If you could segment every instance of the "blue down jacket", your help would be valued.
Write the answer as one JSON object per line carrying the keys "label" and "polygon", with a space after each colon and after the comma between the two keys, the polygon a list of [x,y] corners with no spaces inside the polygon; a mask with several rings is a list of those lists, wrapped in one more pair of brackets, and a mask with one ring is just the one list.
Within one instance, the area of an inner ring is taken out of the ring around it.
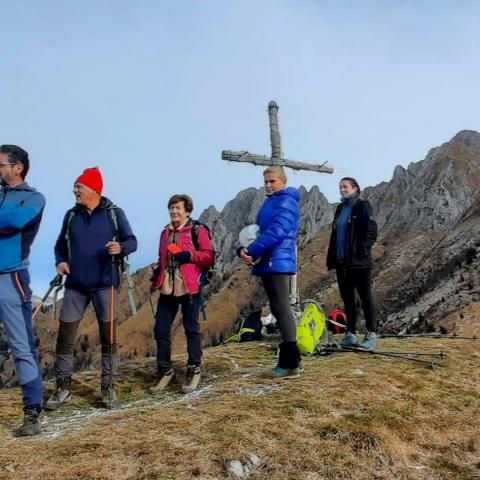
{"label": "blue down jacket", "polygon": [[257,216],[257,223],[260,228],[260,235],[247,249],[248,254],[255,260],[261,258],[260,262],[253,267],[252,274],[259,276],[274,273],[281,273],[294,274],[296,270],[296,240],[299,228],[300,218],[300,212],[298,203],[301,195],[297,189],[289,187],[275,192],[265,200]]}

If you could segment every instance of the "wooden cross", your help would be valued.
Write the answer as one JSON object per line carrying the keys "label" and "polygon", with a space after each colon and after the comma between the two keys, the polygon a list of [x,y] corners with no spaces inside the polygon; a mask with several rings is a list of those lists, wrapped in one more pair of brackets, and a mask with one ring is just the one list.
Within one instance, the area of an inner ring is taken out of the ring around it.
{"label": "wooden cross", "polygon": [[278,122],[278,105],[272,100],[268,105],[268,110],[270,129],[270,137],[272,153],[270,157],[262,155],[251,154],[247,151],[236,151],[226,150],[222,151],[222,160],[229,161],[252,163],[256,165],[269,166],[281,166],[296,170],[301,170],[314,171],[320,173],[333,173],[333,168],[326,165],[326,162],[320,165],[294,161],[283,158]]}
{"label": "wooden cross", "polygon": [[[251,154],[247,151],[236,151],[226,150],[222,151],[221,159],[226,161],[245,162],[265,166],[281,166],[296,170],[304,170],[332,174],[334,168],[327,166],[327,162],[320,165],[294,161],[283,158],[278,121],[278,105],[272,100],[268,105],[268,109],[270,132],[270,140],[272,153],[270,157],[262,155]],[[299,296],[297,286],[297,274],[290,276],[290,301],[291,305],[299,305]]]}

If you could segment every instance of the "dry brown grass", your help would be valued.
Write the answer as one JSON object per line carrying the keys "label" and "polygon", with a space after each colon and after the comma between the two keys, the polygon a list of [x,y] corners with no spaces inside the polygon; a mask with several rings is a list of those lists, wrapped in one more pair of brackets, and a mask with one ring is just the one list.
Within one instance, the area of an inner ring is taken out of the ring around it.
{"label": "dry brown grass", "polygon": [[[154,399],[143,393],[155,375],[152,359],[123,364],[120,388],[123,407],[110,413],[94,408],[98,403],[98,372],[84,372],[77,375],[74,387],[75,401],[62,412],[48,415],[44,434],[31,439],[15,439],[10,432],[21,416],[18,390],[0,391],[0,479],[129,479],[209,479],[232,478],[226,467],[231,459],[246,461],[253,452],[261,458],[262,465],[250,473],[250,479],[480,479],[480,371],[480,345],[478,341],[442,340],[442,348],[450,353],[442,366],[434,370],[401,360],[342,354],[330,357],[305,358],[305,374],[298,380],[268,381],[261,378],[260,371],[273,362],[271,343],[238,344],[206,350],[205,355],[203,389],[198,396],[182,397],[178,392],[178,385],[169,393]],[[439,350],[439,339],[382,340],[383,348]],[[182,369],[185,357],[176,357],[176,367]],[[74,422],[69,418],[79,414],[87,415]],[[362,369],[364,376],[356,376],[355,369]]]}

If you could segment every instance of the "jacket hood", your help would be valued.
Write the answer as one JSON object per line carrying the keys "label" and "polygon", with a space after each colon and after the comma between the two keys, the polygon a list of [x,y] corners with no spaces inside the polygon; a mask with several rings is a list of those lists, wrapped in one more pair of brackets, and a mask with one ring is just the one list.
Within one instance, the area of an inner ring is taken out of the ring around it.
{"label": "jacket hood", "polygon": [[2,190],[7,191],[24,191],[31,192],[33,193],[37,191],[36,189],[30,186],[29,186],[27,182],[24,182],[14,187],[11,187],[7,185],[6,186],[2,186]]}
{"label": "jacket hood", "polygon": [[271,196],[271,197],[276,196],[286,196],[284,195],[291,196],[297,202],[299,201],[301,196],[299,190],[293,187],[288,187],[283,189],[275,191]]}

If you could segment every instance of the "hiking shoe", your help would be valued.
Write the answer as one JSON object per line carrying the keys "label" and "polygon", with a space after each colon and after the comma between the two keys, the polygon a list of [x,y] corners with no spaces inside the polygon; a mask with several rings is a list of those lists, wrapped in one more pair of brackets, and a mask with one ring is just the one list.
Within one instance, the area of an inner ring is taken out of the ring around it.
{"label": "hiking shoe", "polygon": [[102,403],[105,408],[110,409],[115,408],[117,405],[117,397],[114,385],[111,385],[107,388],[102,389]]}
{"label": "hiking shoe", "polygon": [[346,332],[340,343],[340,347],[352,347],[357,346],[358,340],[356,335],[350,332]]}
{"label": "hiking shoe", "polygon": [[181,391],[186,394],[191,393],[197,389],[201,376],[200,367],[195,365],[187,365],[187,374],[185,383],[182,386]]}
{"label": "hiking shoe", "polygon": [[45,404],[44,407],[46,410],[53,411],[57,409],[64,404],[70,402],[72,398],[71,391],[71,378],[67,377],[68,378],[58,379],[56,383],[57,387],[54,393],[50,397]]}
{"label": "hiking shoe", "polygon": [[358,346],[360,348],[368,350],[375,350],[377,343],[377,337],[376,333],[372,332],[367,332],[362,341]]}
{"label": "hiking shoe", "polygon": [[38,435],[41,431],[41,420],[42,416],[40,407],[24,407],[24,421],[22,426],[18,428],[15,432],[15,436],[20,437]]}
{"label": "hiking shoe", "polygon": [[301,372],[299,368],[287,369],[282,368],[278,366],[267,370],[263,374],[264,378],[277,379],[281,379],[296,378],[300,377]]}
{"label": "hiking shoe", "polygon": [[162,392],[175,378],[175,372],[171,369],[162,373],[158,373],[155,383],[152,387],[149,388],[149,393],[156,394]]}

